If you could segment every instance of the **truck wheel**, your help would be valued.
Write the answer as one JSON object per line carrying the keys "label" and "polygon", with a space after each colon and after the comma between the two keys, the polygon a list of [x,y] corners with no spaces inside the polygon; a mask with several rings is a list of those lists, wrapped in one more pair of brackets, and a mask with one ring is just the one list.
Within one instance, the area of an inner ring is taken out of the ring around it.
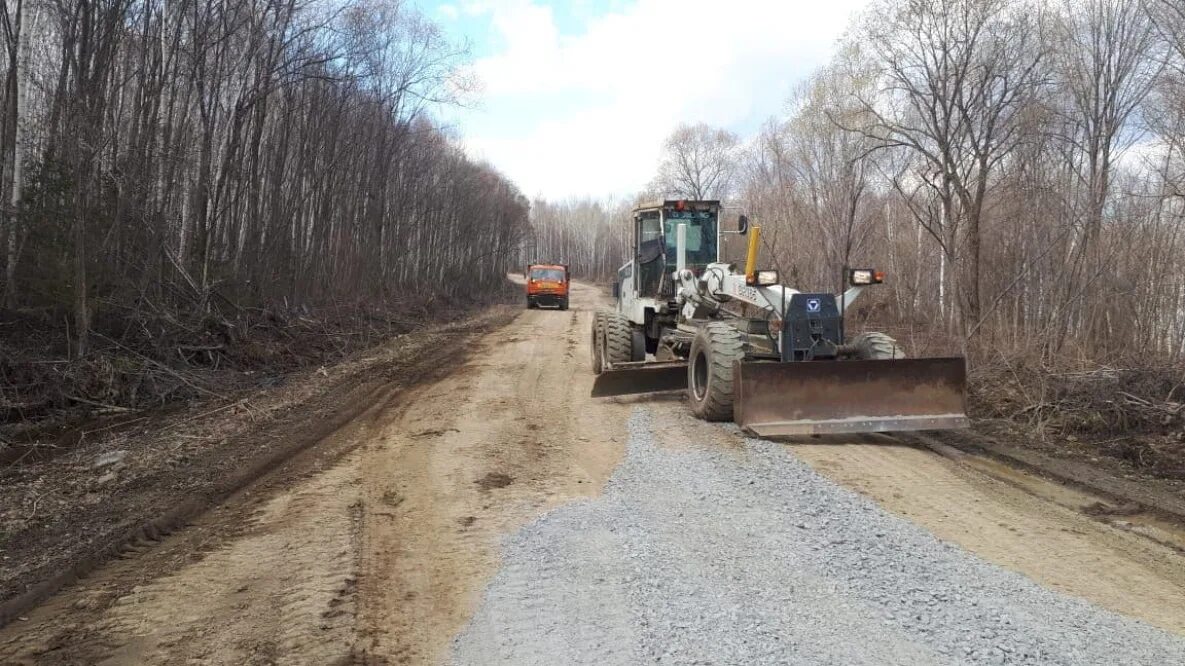
{"label": "truck wheel", "polygon": [[616,364],[630,362],[633,358],[632,348],[633,344],[632,328],[628,319],[618,312],[606,313],[603,346],[603,362],[607,362],[611,366]]}
{"label": "truck wheel", "polygon": [[568,310],[569,306],[569,301],[568,297],[564,297],[560,302],[559,309],[563,311]]}
{"label": "truck wheel", "polygon": [[599,375],[603,371],[602,343],[604,332],[605,312],[599,311],[594,314],[591,330],[591,346],[590,350],[591,356],[593,373]]}
{"label": "truck wheel", "polygon": [[904,350],[894,339],[883,333],[877,332],[870,332],[857,335],[850,342],[848,346],[854,348],[856,358],[862,360],[888,360],[905,358]]}
{"label": "truck wheel", "polygon": [[688,367],[688,395],[693,413],[699,418],[709,421],[727,421],[733,418],[734,389],[733,385],[734,363],[744,359],[744,345],[741,333],[735,328],[726,323],[712,322],[701,327],[692,342]]}
{"label": "truck wheel", "polygon": [[536,305],[533,299],[529,297],[527,299],[527,309],[535,309]]}

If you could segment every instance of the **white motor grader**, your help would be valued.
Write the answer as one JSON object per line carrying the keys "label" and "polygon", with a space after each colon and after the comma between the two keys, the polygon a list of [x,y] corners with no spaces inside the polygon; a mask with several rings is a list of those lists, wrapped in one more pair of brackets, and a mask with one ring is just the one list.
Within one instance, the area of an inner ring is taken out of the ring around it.
{"label": "white motor grader", "polygon": [[[760,227],[749,228],[743,215],[737,231],[723,232],[719,229],[721,207],[718,201],[662,201],[634,209],[634,257],[620,269],[614,288],[616,310],[596,313],[591,336],[595,397],[686,389],[691,408],[699,418],[715,421],[735,420],[744,430],[762,437],[792,435],[950,429],[968,426],[965,411],[965,363],[962,357],[908,359],[893,338],[878,332],[845,337],[843,314],[865,288],[883,281],[883,274],[871,269],[847,270],[850,287],[842,294],[804,293],[780,284],[778,271],[757,269]],[[748,256],[743,272],[718,259],[722,233],[749,234]]]}

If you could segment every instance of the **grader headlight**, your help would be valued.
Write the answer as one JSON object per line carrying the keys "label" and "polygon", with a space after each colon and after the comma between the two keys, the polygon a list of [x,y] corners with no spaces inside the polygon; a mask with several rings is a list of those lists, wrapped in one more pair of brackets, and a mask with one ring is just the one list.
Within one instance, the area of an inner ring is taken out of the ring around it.
{"label": "grader headlight", "polygon": [[864,286],[883,283],[885,273],[872,269],[852,269],[850,272],[850,284],[853,286]]}
{"label": "grader headlight", "polygon": [[755,272],[755,279],[754,281],[756,286],[770,286],[779,284],[779,275],[777,270],[760,270]]}

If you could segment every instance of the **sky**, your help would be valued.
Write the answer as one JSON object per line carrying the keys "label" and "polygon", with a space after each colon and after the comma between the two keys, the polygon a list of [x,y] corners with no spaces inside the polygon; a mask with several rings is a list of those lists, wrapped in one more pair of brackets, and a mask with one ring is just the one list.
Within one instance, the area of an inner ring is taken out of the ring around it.
{"label": "sky", "polygon": [[481,87],[469,109],[443,109],[439,115],[458,132],[471,156],[488,161],[519,185],[526,196],[559,200],[574,197],[626,197],[643,188],[655,174],[664,138],[679,124],[703,122],[750,136],[769,116],[781,114],[794,87],[827,61],[865,0],[421,0],[418,7],[456,41],[468,41],[473,57],[472,72]]}

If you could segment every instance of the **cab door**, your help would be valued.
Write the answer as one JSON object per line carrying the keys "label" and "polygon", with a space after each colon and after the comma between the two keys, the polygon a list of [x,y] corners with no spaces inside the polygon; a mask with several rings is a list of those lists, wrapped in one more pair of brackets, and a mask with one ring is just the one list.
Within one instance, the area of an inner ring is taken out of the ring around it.
{"label": "cab door", "polygon": [[657,297],[665,267],[665,247],[662,216],[659,210],[639,212],[635,218],[635,277],[633,281],[638,297]]}

